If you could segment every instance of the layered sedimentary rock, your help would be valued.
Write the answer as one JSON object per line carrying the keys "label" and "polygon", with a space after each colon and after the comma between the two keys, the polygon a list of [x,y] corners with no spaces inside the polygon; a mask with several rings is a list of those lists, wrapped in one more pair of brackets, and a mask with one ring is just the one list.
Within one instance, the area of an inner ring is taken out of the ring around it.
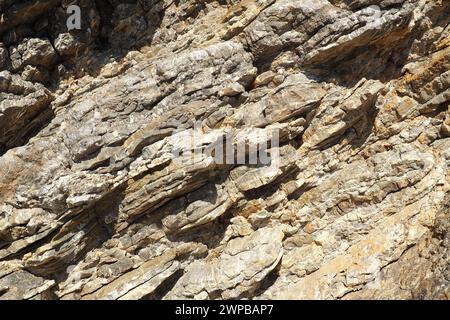
{"label": "layered sedimentary rock", "polygon": [[[450,295],[450,2],[443,0],[281,0],[173,1],[169,0],[21,1],[0,0],[0,299],[448,299]],[[244,144],[244,157],[273,138],[265,151],[273,157],[271,164],[219,161],[214,147],[224,140],[231,142],[226,154]],[[67,30],[68,5],[81,7],[81,30]]]}

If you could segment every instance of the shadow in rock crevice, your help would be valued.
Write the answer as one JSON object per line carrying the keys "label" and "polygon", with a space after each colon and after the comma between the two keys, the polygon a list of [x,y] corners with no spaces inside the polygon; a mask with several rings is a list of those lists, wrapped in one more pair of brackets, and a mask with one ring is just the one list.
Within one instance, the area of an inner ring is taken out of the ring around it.
{"label": "shadow in rock crevice", "polygon": [[183,276],[185,270],[181,269],[180,269],[173,274],[162,282],[153,292],[141,298],[140,300],[162,300],[175,286],[179,279]]}
{"label": "shadow in rock crevice", "polygon": [[[150,45],[165,15],[165,9],[162,0],[149,1],[133,0],[97,0],[93,2],[81,0],[71,2],[81,7],[82,29],[68,32],[66,24],[67,15],[65,7],[61,7],[61,1],[49,1],[47,7],[43,1],[33,13],[33,4],[25,1],[19,1],[12,7],[4,10],[12,10],[19,13],[23,12],[24,20],[9,28],[4,27],[5,21],[0,22],[0,40],[10,52],[21,45],[24,39],[48,39],[56,52],[57,58],[49,65],[38,67],[48,76],[41,79],[26,79],[32,82],[42,82],[49,90],[54,92],[60,89],[63,80],[82,77],[88,74],[94,77],[98,76],[105,65],[112,62],[120,62],[131,50],[135,50],[145,45]],[[5,131],[0,140],[0,157],[10,149],[25,145],[52,121],[55,115],[50,102],[45,106],[39,106],[39,111],[20,114],[17,112],[10,117],[3,117],[0,121],[5,123],[3,127]],[[19,69],[12,69],[13,59],[9,53],[5,63],[5,68],[14,74],[21,74],[22,78],[26,67],[34,68],[35,66],[24,62]],[[62,41],[65,52],[58,51],[56,43],[58,39]],[[100,24],[97,31],[91,30],[96,23]],[[38,52],[41,48],[37,47],[28,50]],[[9,132],[11,124],[15,124],[13,131]],[[38,108],[31,104],[27,109]],[[97,13],[92,15],[92,9]],[[99,16],[99,21],[94,18]],[[19,124],[18,119],[23,122]]]}
{"label": "shadow in rock crevice", "polygon": [[437,39],[430,35],[430,30],[440,28],[443,32],[448,26],[448,22],[450,18],[450,3],[442,3],[430,4],[430,9],[426,14],[426,18],[420,21],[416,21],[413,27],[406,26],[402,29],[389,33],[383,37],[367,45],[361,46],[356,46],[350,50],[344,56],[337,55],[333,56],[327,61],[323,61],[305,67],[307,72],[319,78],[323,81],[334,83],[343,87],[351,88],[363,78],[377,80],[386,83],[394,79],[401,77],[404,73],[404,67],[409,63],[423,58],[429,55],[435,48]]}
{"label": "shadow in rock crevice", "polygon": [[31,138],[32,138],[45,127],[51,122],[55,115],[54,111],[47,104],[38,114],[33,116],[28,119],[24,119],[24,125],[11,132],[8,136],[4,135],[0,140],[0,157],[4,155],[8,150],[25,145],[26,145]]}
{"label": "shadow in rock crevice", "polygon": [[36,275],[48,279],[52,279],[60,281],[64,281],[68,277],[67,268],[83,260],[89,252],[102,246],[106,241],[110,239],[116,222],[117,222],[120,204],[125,196],[124,187],[119,187],[114,190],[92,205],[81,210],[82,211],[66,217],[62,220],[63,224],[57,229],[41,240],[36,242],[10,258],[16,258],[23,259],[24,255],[30,252],[35,252],[40,248],[53,243],[52,248],[46,248],[58,252],[50,257],[35,257],[32,261],[28,260],[25,265],[26,269]]}
{"label": "shadow in rock crevice", "polygon": [[73,76],[79,78],[87,74],[93,77],[97,77],[104,66],[112,62],[116,62],[120,64],[123,59],[130,51],[137,50],[145,46],[151,45],[158,30],[164,18],[166,9],[162,0],[145,1],[135,0],[122,1],[117,5],[117,1],[107,0],[95,0],[95,5],[97,9],[99,17],[99,32],[92,45],[82,52],[63,61],[63,64],[66,70],[62,79]]}
{"label": "shadow in rock crevice", "polygon": [[332,62],[324,62],[311,66],[306,67],[307,73],[316,78],[321,80],[348,88],[352,88],[363,78],[367,79],[378,80],[384,83],[402,76],[402,70],[408,60],[414,41],[414,37],[407,37],[396,42],[393,46],[385,44],[374,44],[367,46],[356,48],[342,58],[333,60]]}

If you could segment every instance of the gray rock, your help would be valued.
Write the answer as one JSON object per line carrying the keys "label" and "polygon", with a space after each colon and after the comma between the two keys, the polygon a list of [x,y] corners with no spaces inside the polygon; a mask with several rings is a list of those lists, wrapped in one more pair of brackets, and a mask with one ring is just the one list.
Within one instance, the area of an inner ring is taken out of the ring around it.
{"label": "gray rock", "polygon": [[[0,67],[10,69],[0,71],[0,299],[448,299],[448,285],[450,164],[449,79],[450,66],[449,27],[450,3],[443,1],[401,0],[379,0],[149,1],[110,1],[107,9],[98,1],[0,0],[0,34],[5,45],[0,45]],[[83,9],[82,30],[67,31],[65,9],[70,1]]]}
{"label": "gray rock", "polygon": [[12,66],[14,70],[19,70],[23,68],[27,65],[46,67],[51,67],[57,58],[57,54],[52,45],[48,39],[42,39],[35,38],[31,39],[26,39],[18,45],[10,48]]}
{"label": "gray rock", "polygon": [[0,70],[1,70],[5,69],[8,63],[9,56],[8,51],[6,47],[3,43],[0,43]]}

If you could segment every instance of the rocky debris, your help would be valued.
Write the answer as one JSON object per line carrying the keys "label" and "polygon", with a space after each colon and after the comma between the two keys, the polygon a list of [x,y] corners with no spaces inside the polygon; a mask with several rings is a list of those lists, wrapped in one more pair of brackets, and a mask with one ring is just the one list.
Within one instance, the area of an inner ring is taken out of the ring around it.
{"label": "rocky debris", "polygon": [[[445,1],[405,0],[393,1],[297,1],[291,0],[239,1],[71,1],[82,8],[82,29],[68,31],[65,24],[68,1],[5,1],[0,3],[0,299],[358,299],[362,298],[449,299],[448,243],[450,178],[449,39],[450,4]],[[250,157],[255,150],[260,157],[255,161]]]}

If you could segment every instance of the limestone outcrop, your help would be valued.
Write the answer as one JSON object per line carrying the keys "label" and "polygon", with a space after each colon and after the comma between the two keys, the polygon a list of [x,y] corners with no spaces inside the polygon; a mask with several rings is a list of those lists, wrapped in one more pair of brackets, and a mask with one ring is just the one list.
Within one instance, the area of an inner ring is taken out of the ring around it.
{"label": "limestone outcrop", "polygon": [[[0,299],[450,299],[450,2],[445,0],[188,0],[184,1],[162,0],[0,0]],[[67,30],[68,5],[78,5],[81,10],[81,29]],[[253,163],[251,150],[262,157]],[[262,154],[271,159],[265,164]]]}

